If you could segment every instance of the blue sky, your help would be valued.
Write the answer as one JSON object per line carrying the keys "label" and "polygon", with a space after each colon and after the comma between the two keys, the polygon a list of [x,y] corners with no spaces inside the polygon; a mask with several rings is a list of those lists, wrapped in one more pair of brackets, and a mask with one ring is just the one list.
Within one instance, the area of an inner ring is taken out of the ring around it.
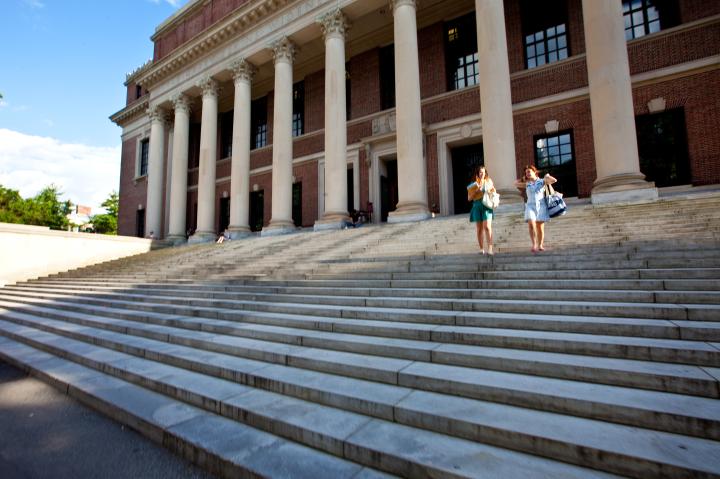
{"label": "blue sky", "polygon": [[31,196],[49,183],[56,183],[64,193],[63,199],[95,207],[119,185],[120,141],[121,129],[113,124],[107,117],[124,107],[126,92],[123,84],[126,75],[152,57],[153,45],[149,38],[156,26],[185,4],[187,0],[3,0],[0,21],[0,92],[4,96],[0,103],[0,185],[21,191],[22,196]]}

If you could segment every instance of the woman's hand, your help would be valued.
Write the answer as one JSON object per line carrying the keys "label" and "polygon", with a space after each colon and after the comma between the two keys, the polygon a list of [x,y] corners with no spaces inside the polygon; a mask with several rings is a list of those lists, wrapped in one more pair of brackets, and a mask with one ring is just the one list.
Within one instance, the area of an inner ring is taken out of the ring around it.
{"label": "woman's hand", "polygon": [[549,185],[553,184],[557,182],[557,179],[551,176],[550,174],[546,174],[543,179],[545,184],[548,185]]}

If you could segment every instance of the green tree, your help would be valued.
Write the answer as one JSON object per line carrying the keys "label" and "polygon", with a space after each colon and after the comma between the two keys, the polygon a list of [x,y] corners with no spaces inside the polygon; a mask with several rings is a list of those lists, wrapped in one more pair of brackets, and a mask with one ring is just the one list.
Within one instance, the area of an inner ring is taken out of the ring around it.
{"label": "green tree", "polygon": [[23,223],[24,212],[26,208],[25,205],[25,201],[20,195],[18,191],[7,188],[0,185],[0,222],[9,223]]}
{"label": "green tree", "polygon": [[23,199],[18,191],[0,187],[0,221],[4,222],[43,226],[47,226],[53,229],[66,229],[68,222],[66,215],[71,212],[72,205],[70,201],[61,201],[59,198],[62,194],[57,186],[51,185],[41,190],[34,198]]}
{"label": "green tree", "polygon": [[106,209],[106,213],[93,216],[92,218],[92,222],[96,232],[98,233],[116,235],[117,233],[117,224],[119,205],[119,198],[117,192],[113,191],[110,195],[101,205],[102,207]]}

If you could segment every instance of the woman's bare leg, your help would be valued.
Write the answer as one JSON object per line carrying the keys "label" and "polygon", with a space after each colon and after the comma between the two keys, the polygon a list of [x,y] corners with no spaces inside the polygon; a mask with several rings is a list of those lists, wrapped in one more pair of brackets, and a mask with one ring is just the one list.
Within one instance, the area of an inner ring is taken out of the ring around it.
{"label": "woman's bare leg", "polygon": [[544,234],[545,236],[544,227],[544,222],[537,222],[536,224],[537,232],[536,237],[537,235],[537,240],[538,248],[540,251],[544,251]]}
{"label": "woman's bare leg", "polygon": [[528,221],[528,228],[531,241],[532,245],[532,250],[533,252],[537,250],[536,241],[536,222],[534,221]]}
{"label": "woman's bare leg", "polygon": [[476,221],[476,232],[478,243],[480,247],[481,251],[482,254],[486,253],[485,252],[483,244],[483,233],[482,222],[478,221],[477,223]]}
{"label": "woman's bare leg", "polygon": [[492,219],[490,218],[482,223],[484,232],[486,236],[487,244],[488,248],[488,252],[490,255],[494,255],[493,246],[492,220]]}

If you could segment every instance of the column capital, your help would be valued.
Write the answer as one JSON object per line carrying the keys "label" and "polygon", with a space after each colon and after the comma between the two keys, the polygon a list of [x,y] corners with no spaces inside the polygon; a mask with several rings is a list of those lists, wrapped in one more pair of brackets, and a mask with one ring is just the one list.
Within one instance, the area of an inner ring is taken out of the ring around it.
{"label": "column capital", "polygon": [[234,82],[244,81],[250,83],[251,83],[256,72],[257,68],[252,64],[248,62],[243,58],[241,58],[230,63],[230,68]]}
{"label": "column capital", "polygon": [[148,108],[146,112],[149,117],[151,121],[167,122],[168,116],[166,110],[158,106],[153,106]]}
{"label": "column capital", "polygon": [[213,77],[207,76],[200,80],[197,84],[198,87],[202,89],[203,97],[208,96],[213,96],[217,98],[219,96],[220,90],[219,83]]}
{"label": "column capital", "polygon": [[396,9],[401,6],[409,6],[415,9],[417,9],[417,5],[418,1],[416,0],[390,0],[390,7],[394,13]]}
{"label": "column capital", "polygon": [[347,18],[340,9],[336,9],[325,14],[318,18],[317,22],[320,24],[325,40],[331,37],[336,36],[344,39],[346,33],[350,26]]}
{"label": "column capital", "polygon": [[171,101],[172,101],[175,111],[180,111],[184,112],[189,115],[191,112],[191,105],[190,107],[191,102],[190,98],[186,95],[181,93],[173,97]]}
{"label": "column capital", "polygon": [[292,64],[295,56],[298,50],[297,46],[290,40],[286,37],[282,37],[282,38],[274,42],[270,45],[275,63],[284,62]]}

